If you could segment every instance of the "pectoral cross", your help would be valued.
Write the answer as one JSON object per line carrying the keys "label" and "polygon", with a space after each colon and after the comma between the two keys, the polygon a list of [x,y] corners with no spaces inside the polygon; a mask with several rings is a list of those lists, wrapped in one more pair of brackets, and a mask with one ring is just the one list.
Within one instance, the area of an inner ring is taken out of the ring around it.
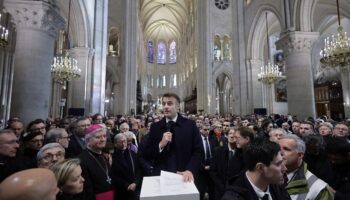
{"label": "pectoral cross", "polygon": [[110,177],[107,175],[107,177],[106,181],[110,184],[111,184],[111,180],[112,181]]}

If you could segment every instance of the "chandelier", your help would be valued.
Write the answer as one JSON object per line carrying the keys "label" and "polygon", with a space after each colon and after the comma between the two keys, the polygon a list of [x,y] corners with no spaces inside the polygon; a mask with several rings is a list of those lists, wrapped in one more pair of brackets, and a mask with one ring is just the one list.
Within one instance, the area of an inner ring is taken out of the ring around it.
{"label": "chandelier", "polygon": [[266,84],[270,85],[275,83],[281,79],[284,78],[279,70],[279,66],[277,65],[275,65],[270,62],[268,62],[268,64],[262,67],[260,72],[258,75],[258,81],[259,81]]}
{"label": "chandelier", "polygon": [[[0,24],[0,47],[4,47],[8,45],[8,36],[9,32],[8,29]],[[2,15],[0,12],[0,22],[1,24],[1,19]]]}
{"label": "chandelier", "polygon": [[66,50],[64,54],[65,55],[54,57],[54,62],[51,66],[51,71],[53,79],[58,82],[62,84],[65,82],[70,81],[81,76],[81,70],[77,65],[77,60],[73,58],[71,58],[68,51]]}
{"label": "chandelier", "polygon": [[79,68],[77,64],[77,60],[69,56],[69,43],[68,38],[69,32],[70,18],[71,4],[71,0],[69,0],[69,5],[67,33],[65,34],[65,38],[66,48],[63,54],[58,56],[54,57],[53,63],[51,66],[51,73],[54,80],[59,83],[63,85],[67,82],[79,77],[80,77],[81,73],[81,69]]}
{"label": "chandelier", "polygon": [[342,67],[344,67],[350,64],[350,39],[347,35],[347,33],[343,31],[343,28],[340,23],[340,19],[339,4],[338,0],[336,1],[337,5],[337,9],[338,27],[336,36],[332,35],[331,37],[327,37],[324,42],[324,46],[323,50],[320,51],[320,55],[321,57],[320,62],[325,65],[335,67],[339,65]]}
{"label": "chandelier", "polygon": [[[270,86],[271,84],[275,84],[278,81],[284,78],[285,77],[281,75],[283,74],[279,71],[279,66],[272,63],[268,61],[267,63],[267,65],[261,67],[260,73],[258,75],[258,81],[259,81]],[[267,53],[268,59],[269,61],[269,53],[270,49],[269,44],[268,24],[267,17],[267,11],[266,13],[266,24],[267,42]]]}

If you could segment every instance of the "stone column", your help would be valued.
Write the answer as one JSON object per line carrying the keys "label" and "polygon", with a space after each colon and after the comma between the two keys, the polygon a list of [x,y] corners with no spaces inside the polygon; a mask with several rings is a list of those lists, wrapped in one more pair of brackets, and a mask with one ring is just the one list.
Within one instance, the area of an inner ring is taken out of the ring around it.
{"label": "stone column", "polygon": [[348,66],[346,67],[341,67],[340,72],[341,70],[341,80],[343,95],[343,101],[345,118],[350,118],[350,75],[349,71]]}
{"label": "stone column", "polygon": [[14,20],[16,26],[17,34],[14,74],[11,111],[11,116],[18,116],[26,123],[36,118],[44,118],[48,117],[50,101],[51,83],[51,78],[50,67],[52,63],[54,48],[54,43],[58,30],[64,27],[64,19],[60,16],[58,12],[50,3],[43,1],[15,0],[6,0],[4,3],[5,10],[10,13]]}
{"label": "stone column", "polygon": [[281,35],[280,40],[276,43],[278,49],[282,49],[284,53],[286,62],[287,91],[288,101],[288,110],[292,115],[296,115],[299,119],[303,119],[307,117],[315,117],[316,115],[314,92],[314,85],[311,62],[311,48],[314,41],[319,37],[319,33],[313,32],[299,32],[293,31]]}
{"label": "stone column", "polygon": [[68,89],[69,89],[67,102],[68,108],[85,108],[85,115],[91,112],[89,105],[90,105],[91,87],[92,87],[91,80],[92,58],[94,53],[93,49],[86,47],[76,47],[71,49],[70,50],[70,55],[77,60],[78,66],[81,70],[81,77],[75,79],[70,82]]}
{"label": "stone column", "polygon": [[92,99],[91,100],[86,108],[89,112],[85,112],[86,114],[91,113],[99,113],[104,114],[105,98],[106,69],[107,42],[108,38],[107,36],[108,28],[108,0],[104,0],[102,1],[96,1],[95,9],[95,13],[93,34],[94,38],[93,40],[94,46],[94,50],[93,67],[89,70],[88,75],[88,79],[92,80],[90,87],[88,89],[92,91],[89,97],[88,95],[88,99]]}
{"label": "stone column", "polygon": [[209,12],[210,5],[210,1],[197,1],[198,12],[197,17],[198,18],[197,22],[196,27],[198,27],[198,36],[196,39],[198,50],[198,67],[196,71],[197,81],[197,110],[200,110],[206,113],[216,113],[216,106],[215,83],[212,79],[213,56],[211,52],[213,46],[212,42],[213,40],[210,29],[210,21],[211,15],[206,14]]}
{"label": "stone column", "polygon": [[125,17],[124,28],[124,41],[123,48],[125,53],[122,59],[121,91],[121,95],[122,99],[119,105],[121,108],[123,114],[129,114],[132,112],[136,112],[136,101],[137,67],[137,44],[138,38],[137,40],[138,12],[138,1],[133,0],[129,1],[124,1],[125,11]]}

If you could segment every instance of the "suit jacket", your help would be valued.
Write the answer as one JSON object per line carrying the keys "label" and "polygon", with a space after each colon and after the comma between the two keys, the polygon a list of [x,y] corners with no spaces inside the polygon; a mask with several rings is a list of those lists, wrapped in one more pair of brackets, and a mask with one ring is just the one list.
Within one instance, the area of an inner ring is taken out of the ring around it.
{"label": "suit jacket", "polygon": [[211,167],[210,174],[214,182],[216,190],[216,194],[217,198],[221,197],[225,191],[225,187],[228,185],[229,181],[237,177],[239,174],[244,168],[244,164],[241,150],[236,149],[233,157],[230,161],[229,158],[229,149],[227,145],[223,146],[221,146],[216,149],[213,155],[213,157],[211,161]]}
{"label": "suit jacket", "polygon": [[70,137],[70,139],[68,147],[66,150],[66,158],[75,158],[79,156],[80,154],[85,148],[86,147],[82,147],[78,140],[80,139],[74,134],[73,133]]}
{"label": "suit jacket", "polygon": [[[246,173],[241,173],[237,179],[233,184],[232,186],[228,187],[224,195],[221,200],[259,200],[258,196],[257,195],[252,186],[248,180],[245,174]],[[289,200],[291,199],[289,195],[285,189],[284,190],[283,186],[279,185],[269,184],[269,189],[271,196],[273,200]]]}
{"label": "suit jacket", "polygon": [[[112,156],[113,160],[111,170],[112,168],[112,176],[116,190],[116,196],[120,198],[115,198],[117,199],[136,199],[136,192],[131,192],[127,191],[128,186],[133,183],[136,183],[137,187],[137,190],[139,190],[141,185],[142,178],[141,173],[140,163],[137,155],[133,152],[127,149],[125,153],[120,150],[116,150]],[[130,167],[125,159],[124,154],[130,152],[134,166],[134,173],[132,167]]]}
{"label": "suit jacket", "polygon": [[199,131],[194,121],[183,117],[179,113],[177,120],[173,127],[173,138],[171,143],[170,143],[160,152],[159,148],[159,144],[164,134],[167,130],[166,125],[166,121],[165,117],[157,123],[153,123],[150,128],[149,137],[141,155],[143,156],[145,160],[154,162],[154,169],[157,175],[161,170],[171,171],[172,172],[190,170],[194,175],[200,167],[202,158],[203,150],[202,144]]}

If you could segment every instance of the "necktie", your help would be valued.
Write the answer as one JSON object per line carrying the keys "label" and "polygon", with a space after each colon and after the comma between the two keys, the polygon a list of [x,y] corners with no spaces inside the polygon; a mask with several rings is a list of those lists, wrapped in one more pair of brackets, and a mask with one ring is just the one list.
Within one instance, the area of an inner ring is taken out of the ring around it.
{"label": "necktie", "polygon": [[269,196],[270,195],[266,194],[260,199],[263,200],[269,200]]}
{"label": "necktie", "polygon": [[283,173],[284,186],[287,186],[288,184],[288,177],[286,173]]}
{"label": "necktie", "polygon": [[232,159],[234,155],[234,151],[230,150],[229,151],[229,160],[231,160]]}
{"label": "necktie", "polygon": [[208,161],[210,159],[211,155],[209,146],[208,139],[207,137],[204,137],[205,143],[204,141],[205,151],[205,161]]}

